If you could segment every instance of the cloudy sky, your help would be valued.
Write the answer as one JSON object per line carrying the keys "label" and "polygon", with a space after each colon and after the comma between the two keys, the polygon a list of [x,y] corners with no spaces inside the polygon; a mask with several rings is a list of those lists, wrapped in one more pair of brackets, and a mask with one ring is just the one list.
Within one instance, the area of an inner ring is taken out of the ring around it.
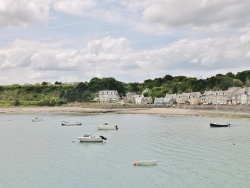
{"label": "cloudy sky", "polygon": [[53,83],[56,81],[69,82],[89,81],[92,77],[112,77],[123,82],[142,82],[147,79],[162,77],[168,74],[175,76],[184,75],[189,77],[206,78],[220,73],[237,72],[250,69],[250,0],[137,0],[17,0],[0,0],[0,85],[10,84],[39,83],[46,81]]}

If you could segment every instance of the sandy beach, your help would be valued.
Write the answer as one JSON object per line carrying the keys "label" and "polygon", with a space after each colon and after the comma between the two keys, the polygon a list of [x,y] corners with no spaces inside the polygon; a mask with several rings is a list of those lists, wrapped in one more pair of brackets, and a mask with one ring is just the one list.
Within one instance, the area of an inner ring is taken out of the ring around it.
{"label": "sandy beach", "polygon": [[113,108],[93,107],[95,108],[76,106],[61,106],[59,107],[0,107],[0,113],[5,113],[9,114],[13,113],[18,114],[24,113],[46,114],[44,113],[57,114],[96,114],[105,113],[128,114],[149,114],[172,115],[189,115],[212,116],[223,116],[239,118],[250,118],[250,112],[247,110],[235,110],[235,108],[231,108],[221,109],[214,111],[214,107],[206,108],[198,108],[176,107],[166,108],[162,107],[140,108]]}
{"label": "sandy beach", "polygon": [[174,115],[174,114],[178,115],[199,114],[199,112],[194,110],[184,109],[180,109],[160,108],[115,108],[111,109],[97,108],[76,107],[61,106],[63,107],[0,107],[0,113],[56,113],[58,114],[63,113],[61,114],[70,113],[110,113],[131,114],[165,114]]}

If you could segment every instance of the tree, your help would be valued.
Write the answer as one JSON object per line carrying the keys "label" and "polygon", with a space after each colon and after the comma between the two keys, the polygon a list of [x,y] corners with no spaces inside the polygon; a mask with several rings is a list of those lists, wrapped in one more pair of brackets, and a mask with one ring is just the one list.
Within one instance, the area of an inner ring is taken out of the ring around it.
{"label": "tree", "polygon": [[131,92],[138,92],[136,93],[141,92],[142,92],[141,87],[141,85],[137,82],[133,82],[135,83],[131,83],[127,84],[127,90]]}
{"label": "tree", "polygon": [[219,86],[221,90],[227,90],[228,88],[233,86],[234,84],[233,85],[233,80],[236,80],[229,77],[223,77],[221,80],[220,84],[219,85]]}
{"label": "tree", "polygon": [[243,84],[241,80],[237,79],[233,79],[233,86],[236,87],[242,87]]}
{"label": "tree", "polygon": [[163,79],[166,81],[172,81],[173,80],[173,76],[169,75],[165,75]]}
{"label": "tree", "polygon": [[17,98],[14,103],[14,106],[19,106],[20,104],[19,100]]}
{"label": "tree", "polygon": [[238,72],[235,77],[235,78],[240,80],[244,83],[246,83],[246,79],[249,78],[250,78],[250,70],[247,71],[239,72]]}
{"label": "tree", "polygon": [[250,87],[250,79],[248,77],[246,80],[246,84],[245,85],[246,87]]}
{"label": "tree", "polygon": [[232,72],[228,72],[225,76],[231,78],[233,78],[234,80],[235,76]]}
{"label": "tree", "polygon": [[48,83],[44,81],[45,82],[42,82],[43,87],[44,86],[47,86],[48,84]]}
{"label": "tree", "polygon": [[60,82],[56,81],[55,84],[56,85],[62,85],[62,82]]}

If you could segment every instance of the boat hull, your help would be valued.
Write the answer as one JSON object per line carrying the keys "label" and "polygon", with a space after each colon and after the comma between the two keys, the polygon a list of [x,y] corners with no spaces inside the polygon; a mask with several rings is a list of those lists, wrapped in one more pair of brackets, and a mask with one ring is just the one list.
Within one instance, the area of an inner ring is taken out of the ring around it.
{"label": "boat hull", "polygon": [[82,125],[82,123],[78,122],[73,123],[75,122],[70,123],[72,122],[62,122],[61,124],[64,126],[73,126],[77,125],[78,126]]}
{"label": "boat hull", "polygon": [[136,161],[133,163],[135,167],[136,166],[146,166],[157,165],[157,160],[147,160],[143,161]]}
{"label": "boat hull", "polygon": [[101,137],[87,138],[82,137],[78,137],[78,138],[80,141],[81,142],[103,142],[103,139]]}
{"label": "boat hull", "polygon": [[231,124],[226,124],[214,123],[210,123],[210,127],[229,127],[230,125]]}
{"label": "boat hull", "polygon": [[106,126],[100,125],[99,127],[98,125],[98,130],[116,130],[118,129],[114,126]]}
{"label": "boat hull", "polygon": [[42,119],[36,118],[35,118],[31,120],[33,121],[31,122],[37,122],[42,121]]}

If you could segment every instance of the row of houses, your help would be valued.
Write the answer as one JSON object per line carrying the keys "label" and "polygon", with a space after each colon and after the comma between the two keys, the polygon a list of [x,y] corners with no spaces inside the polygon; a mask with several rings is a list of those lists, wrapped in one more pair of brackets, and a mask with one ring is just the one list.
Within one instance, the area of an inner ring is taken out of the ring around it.
{"label": "row of houses", "polygon": [[250,87],[243,88],[237,87],[232,87],[225,91],[205,91],[202,95],[200,92],[196,92],[177,94],[166,94],[165,97],[155,98],[149,97],[145,97],[143,93],[140,95],[132,92],[128,92],[125,97],[121,98],[116,90],[107,90],[99,91],[98,97],[95,98],[94,101],[102,103],[124,103],[147,104],[165,105],[182,104],[193,104],[191,105],[205,104],[250,104]]}
{"label": "row of houses", "polygon": [[250,87],[243,88],[237,87],[232,87],[225,91],[205,91],[202,95],[200,92],[196,92],[177,94],[168,94],[163,98],[155,98],[154,103],[155,104],[171,104],[175,103],[180,104],[191,104],[195,105],[200,104],[235,104],[233,105],[240,104],[250,104]]}
{"label": "row of houses", "polygon": [[98,92],[98,97],[96,97],[92,100],[95,102],[104,103],[128,103],[145,104],[153,104],[153,98],[151,97],[145,97],[143,93],[145,92],[145,91],[140,95],[137,94],[133,92],[128,92],[126,95],[126,97],[121,98],[116,90],[103,90]]}

